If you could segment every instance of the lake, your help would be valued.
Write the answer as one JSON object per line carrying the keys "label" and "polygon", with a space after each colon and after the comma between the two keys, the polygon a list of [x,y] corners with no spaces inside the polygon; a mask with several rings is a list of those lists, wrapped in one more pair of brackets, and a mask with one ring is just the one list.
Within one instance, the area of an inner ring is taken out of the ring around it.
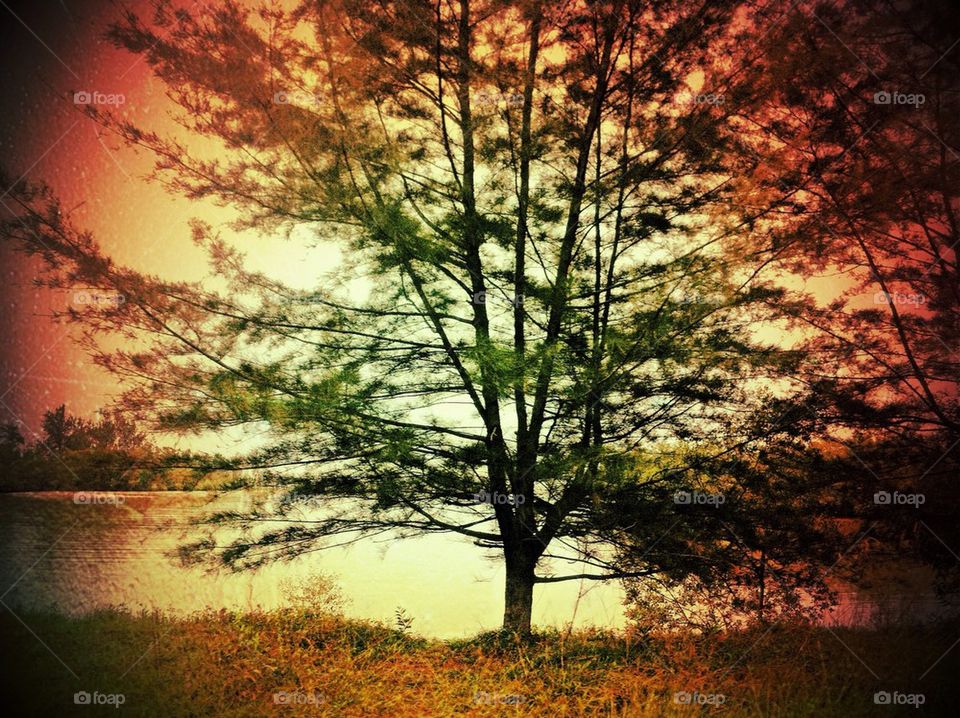
{"label": "lake", "polygon": [[[188,612],[208,607],[235,609],[274,608],[285,604],[282,579],[304,577],[318,572],[333,575],[348,602],[344,612],[351,617],[393,622],[398,606],[414,619],[412,630],[423,635],[444,638],[467,636],[499,627],[502,618],[503,576],[495,553],[474,546],[467,538],[439,534],[407,539],[377,537],[351,545],[314,552],[290,561],[240,573],[181,566],[171,552],[197,534],[192,522],[210,510],[245,509],[252,498],[247,491],[220,495],[204,492],[121,492],[122,504],[76,504],[73,492],[0,493],[0,592],[8,605],[82,612],[109,605]],[[536,587],[533,621],[538,625],[624,625],[623,593],[618,584],[573,581]]]}
{"label": "lake", "polygon": [[[502,615],[503,577],[496,553],[475,547],[468,538],[439,534],[407,539],[377,537],[346,546],[317,551],[293,560],[239,573],[182,566],[170,553],[197,534],[192,522],[209,511],[248,508],[255,494],[241,491],[221,495],[205,492],[117,492],[123,503],[76,504],[73,492],[0,493],[0,596],[11,607],[51,608],[71,614],[112,605],[187,613],[207,607],[243,610],[284,606],[287,599],[280,582],[321,573],[332,575],[347,600],[347,616],[393,623],[398,607],[413,619],[413,632],[439,638],[463,637],[499,627]],[[571,581],[535,587],[534,622],[538,626],[591,625],[617,628],[625,624],[620,584]],[[943,613],[942,605],[923,584],[928,580],[896,568],[896,582],[881,580],[879,584],[894,589],[868,595],[845,586],[839,605],[822,616],[827,624],[860,624],[884,615],[892,620],[932,618]]]}

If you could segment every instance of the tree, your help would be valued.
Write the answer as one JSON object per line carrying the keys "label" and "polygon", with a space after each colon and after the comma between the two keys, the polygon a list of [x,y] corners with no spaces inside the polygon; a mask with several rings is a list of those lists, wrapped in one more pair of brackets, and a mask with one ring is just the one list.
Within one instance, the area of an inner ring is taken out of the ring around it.
{"label": "tree", "polygon": [[20,429],[18,424],[9,422],[0,425],[0,444],[13,447],[17,449],[25,444],[25,440]]}
{"label": "tree", "polygon": [[94,449],[128,451],[142,448],[146,442],[145,434],[137,428],[136,423],[117,412],[103,413],[94,421],[68,414],[65,405],[61,405],[52,410],[47,410],[42,419],[44,437],[40,442],[48,449],[54,451]]}
{"label": "tree", "polygon": [[[722,103],[697,97],[704,76],[720,76],[723,60],[752,29],[734,3],[541,2],[488,0],[363,2],[323,0],[290,11],[225,3],[205,19],[159,4],[151,25],[132,14],[110,31],[113,42],[143,56],[182,109],[183,127],[223,148],[213,156],[90,107],[91,117],[157,157],[157,177],[191,198],[214,198],[241,210],[238,226],[315,247],[306,288],[292,286],[248,267],[240,249],[199,220],[193,238],[210,252],[213,279],[205,283],[170,282],[114,265],[90,236],[74,229],[40,187],[10,188],[22,212],[4,231],[47,262],[46,282],[120,292],[128,301],[67,314],[87,327],[92,347],[99,332],[120,330],[139,348],[98,352],[98,362],[132,382],[124,407],[165,430],[196,431],[238,426],[268,429],[267,445],[228,463],[288,488],[287,499],[255,513],[218,515],[248,532],[220,554],[230,565],[248,566],[313,550],[330,536],[383,532],[457,532],[501,553],[505,569],[504,628],[529,632],[534,584],[583,578],[612,579],[694,570],[686,545],[717,543],[720,526],[678,511],[673,492],[738,481],[722,459],[783,432],[769,412],[773,396],[793,393],[781,380],[795,358],[760,342],[756,333],[783,292],[764,278],[778,258],[753,233],[776,204],[737,187],[737,176],[751,160]],[[338,498],[335,515],[313,523],[297,521],[295,498]],[[652,550],[657,536],[671,535],[682,521],[688,533],[668,550]],[[754,98],[732,75],[722,89],[746,104]],[[617,561],[618,547],[632,549],[630,568]],[[280,529],[262,529],[264,518],[289,522]],[[584,568],[554,574],[565,561]]]}
{"label": "tree", "polygon": [[61,404],[56,409],[45,411],[42,421],[42,428],[44,432],[44,442],[49,449],[55,451],[62,451],[67,448],[69,440],[78,430],[78,419],[67,415],[65,405]]}
{"label": "tree", "polygon": [[152,444],[135,422],[116,411],[98,411],[98,419],[92,420],[69,414],[64,404],[53,409],[45,411],[42,420],[43,435],[28,445],[15,424],[6,424],[0,427],[0,466],[5,490],[22,491],[85,489],[90,490],[158,489],[194,487],[202,476],[182,469],[182,457]]}
{"label": "tree", "polygon": [[0,462],[7,464],[17,460],[21,455],[25,444],[25,440],[17,423],[4,423],[0,425]]}
{"label": "tree", "polygon": [[96,421],[89,423],[86,428],[86,442],[89,447],[104,450],[110,450],[131,453],[148,448],[149,444],[145,433],[137,426],[136,422],[118,412],[102,412]]}
{"label": "tree", "polygon": [[[780,225],[774,241],[789,247],[798,271],[808,276],[826,269],[841,277],[840,290],[816,310],[807,305],[788,310],[813,330],[803,376],[827,402],[824,415],[835,428],[832,437],[848,447],[849,461],[861,474],[847,508],[901,555],[909,548],[946,571],[956,589],[957,576],[957,443],[960,439],[960,268],[958,264],[960,193],[960,82],[960,53],[955,42],[960,30],[954,6],[943,2],[892,3],[866,0],[841,4],[800,3],[770,36],[754,80],[771,100],[743,119],[757,130],[758,148],[775,163],[793,168],[789,174],[754,178],[793,197],[793,219]],[[898,507],[875,502],[882,492],[923,497],[924,504]]]}

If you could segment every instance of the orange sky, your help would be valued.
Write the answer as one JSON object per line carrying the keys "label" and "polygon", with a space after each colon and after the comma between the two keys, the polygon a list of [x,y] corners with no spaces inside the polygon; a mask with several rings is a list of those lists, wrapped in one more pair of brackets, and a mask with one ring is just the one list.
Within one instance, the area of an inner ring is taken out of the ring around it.
{"label": "orange sky", "polygon": [[[74,91],[85,91],[125,95],[119,111],[136,122],[163,130],[175,127],[169,117],[172,105],[142,59],[111,47],[101,36],[109,21],[119,16],[120,8],[110,3],[91,0],[67,8],[53,4],[44,9],[10,6],[4,49],[8,66],[19,70],[2,80],[3,96],[8,100],[0,126],[0,137],[7,149],[3,167],[9,175],[49,183],[76,225],[91,232],[117,262],[153,273],[187,279],[201,277],[204,257],[190,241],[187,220],[199,213],[214,224],[229,215],[223,210],[187,202],[142,179],[152,165],[150,156],[121,147],[117,139],[106,134],[71,101]],[[4,280],[0,326],[7,345],[0,361],[0,414],[4,420],[22,420],[30,431],[35,430],[43,410],[65,402],[73,413],[88,414],[105,405],[116,390],[116,380],[92,365],[84,353],[71,342],[72,329],[49,321],[50,312],[78,302],[69,292],[52,292],[32,286],[34,270],[25,259],[4,245],[0,249]]]}

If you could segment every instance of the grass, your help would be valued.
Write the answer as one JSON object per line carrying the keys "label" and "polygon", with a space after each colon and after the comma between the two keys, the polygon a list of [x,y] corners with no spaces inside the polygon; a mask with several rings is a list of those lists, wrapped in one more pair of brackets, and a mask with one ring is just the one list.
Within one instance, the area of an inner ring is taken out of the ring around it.
{"label": "grass", "polygon": [[[611,716],[638,717],[695,715],[820,717],[837,716],[957,715],[950,682],[960,675],[960,648],[947,652],[960,635],[958,622],[917,628],[835,629],[780,624],[717,635],[681,635],[658,632],[548,631],[524,641],[495,632],[460,641],[427,640],[380,624],[351,621],[298,609],[245,613],[208,611],[184,617],[110,610],[74,617],[51,613],[31,613],[0,611],[3,652],[4,703],[18,716],[121,715],[152,716],[321,716],[354,717],[529,716],[540,717]],[[874,692],[924,693],[922,708],[875,705]],[[74,705],[76,691],[124,694],[122,707]],[[674,702],[679,691],[722,694],[723,704],[691,706]],[[291,702],[277,705],[274,695],[282,692]]]}

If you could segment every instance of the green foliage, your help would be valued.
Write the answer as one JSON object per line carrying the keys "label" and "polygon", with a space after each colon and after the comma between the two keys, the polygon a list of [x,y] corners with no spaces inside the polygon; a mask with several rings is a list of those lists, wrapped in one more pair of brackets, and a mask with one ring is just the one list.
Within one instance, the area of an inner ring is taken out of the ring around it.
{"label": "green foliage", "polygon": [[[286,487],[290,500],[313,494],[336,507],[335,517],[297,522],[294,500],[210,520],[243,528],[243,536],[225,547],[204,539],[192,548],[239,568],[311,551],[340,535],[453,531],[501,552],[508,569],[507,628],[528,631],[533,582],[577,578],[555,574],[552,555],[590,567],[589,578],[708,575],[710,559],[735,569],[780,534],[750,535],[733,548],[724,523],[677,511],[668,490],[701,484],[763,497],[737,506],[738,530],[775,510],[789,510],[813,477],[796,468],[791,492],[768,490],[777,473],[738,472],[729,458],[784,439],[775,410],[804,405],[809,386],[792,378],[793,353],[764,341],[762,330],[779,326],[782,265],[769,243],[783,199],[760,182],[741,181],[754,156],[739,122],[764,102],[728,65],[749,29],[763,36],[768,20],[760,8],[709,2],[692,14],[686,2],[534,3],[494,0],[426,6],[419,0],[379,3],[329,0],[254,14],[231,4],[211,18],[191,9],[124,16],[108,34],[116,46],[139,55],[180,107],[186,134],[225,149],[213,159],[195,155],[188,143],[91,108],[98,122],[157,159],[156,175],[173,193],[228,204],[257,242],[285,237],[308,255],[296,286],[267,275],[240,251],[241,236],[226,238],[195,222],[191,239],[209,253],[210,278],[198,283],[170,282],[116,264],[44,197],[23,186],[10,196],[23,211],[2,226],[27,251],[51,257],[44,282],[111,287],[138,301],[69,317],[94,331],[148,338],[141,353],[93,346],[101,365],[136,379],[120,405],[174,433],[232,430],[251,438],[239,456],[192,458],[197,466],[258,472],[256,481]],[[677,107],[695,73],[743,100],[734,113],[717,106]],[[479,493],[514,496],[509,504],[477,501]],[[652,538],[673,533],[658,551],[647,551]]]}

